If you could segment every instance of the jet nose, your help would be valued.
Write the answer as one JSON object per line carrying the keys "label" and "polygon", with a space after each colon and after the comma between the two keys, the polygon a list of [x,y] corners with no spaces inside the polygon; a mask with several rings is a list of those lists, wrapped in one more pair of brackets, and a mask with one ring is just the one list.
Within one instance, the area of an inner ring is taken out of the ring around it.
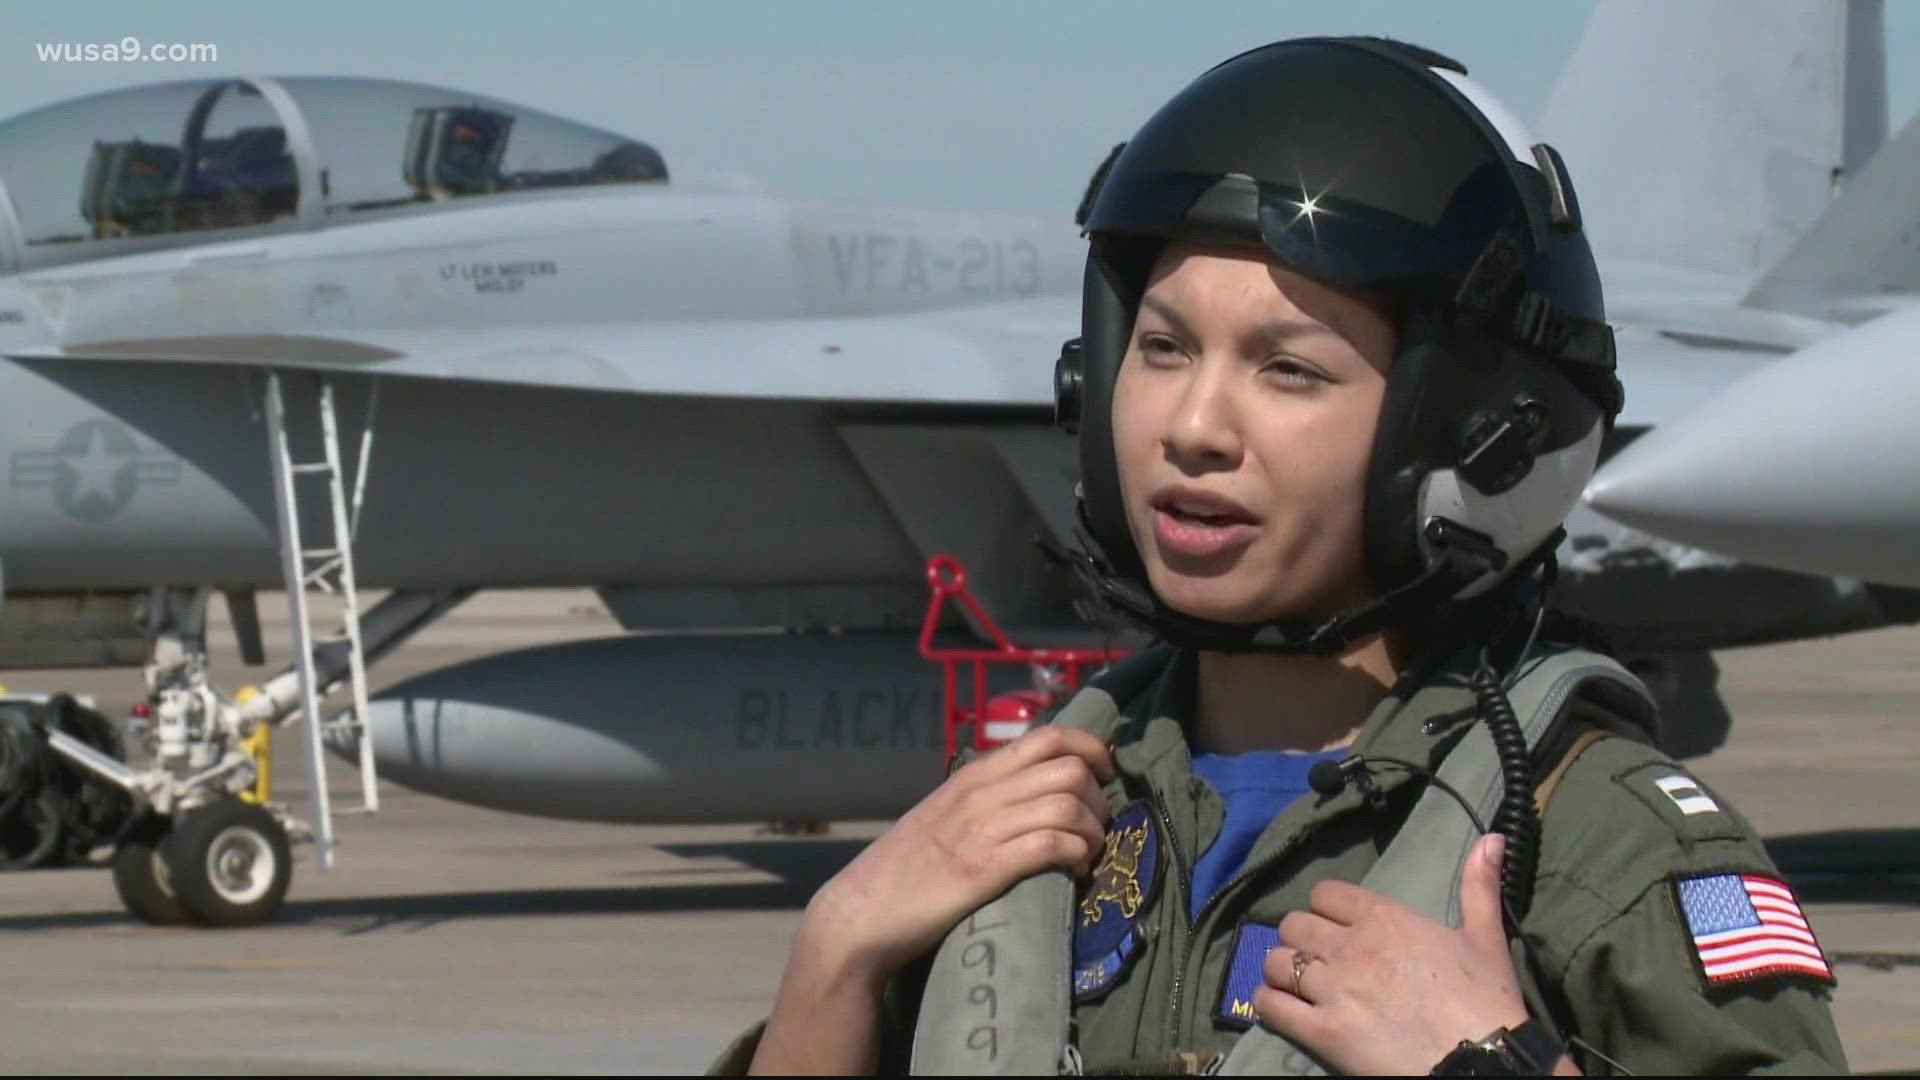
{"label": "jet nose", "polygon": [[1582,495],[1587,506],[1617,522],[1672,540],[1724,554],[1740,555],[1758,532],[1790,528],[1802,515],[1798,505],[1809,461],[1791,432],[1765,419],[1780,412],[1772,388],[1747,381],[1734,385],[1685,414],[1670,418],[1614,455],[1590,480]]}
{"label": "jet nose", "polygon": [[1912,421],[1913,404],[1920,396],[1920,368],[1910,360],[1920,339],[1920,308],[1888,316],[1806,348],[1742,379],[1687,413],[1667,420],[1620,452],[1592,478],[1583,495],[1588,506],[1610,518],[1661,537],[1768,566],[1895,585],[1920,584],[1920,485],[1913,476],[1920,459],[1920,426]]}
{"label": "jet nose", "polygon": [[1749,514],[1766,499],[1749,499],[1732,494],[1732,481],[1743,476],[1755,462],[1741,459],[1741,448],[1727,444],[1739,441],[1738,432],[1707,428],[1697,423],[1684,429],[1670,424],[1648,433],[1617,454],[1593,476],[1583,492],[1583,500],[1592,509],[1622,523],[1689,543],[1698,542],[1703,529],[1712,530],[1716,523],[1728,524]]}

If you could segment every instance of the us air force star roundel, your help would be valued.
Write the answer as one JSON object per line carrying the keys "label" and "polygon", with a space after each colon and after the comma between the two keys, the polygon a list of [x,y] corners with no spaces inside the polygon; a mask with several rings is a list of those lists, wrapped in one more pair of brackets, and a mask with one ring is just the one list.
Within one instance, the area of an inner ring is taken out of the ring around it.
{"label": "us air force star roundel", "polygon": [[74,520],[98,523],[112,518],[133,501],[137,492],[144,486],[177,484],[181,476],[181,460],[161,449],[142,450],[130,428],[116,420],[100,416],[73,424],[51,448],[15,451],[10,461],[10,484],[20,489],[49,488],[58,507]]}
{"label": "us air force star roundel", "polygon": [[1148,802],[1133,802],[1115,814],[1106,831],[1104,850],[1090,881],[1083,887],[1076,907],[1073,945],[1074,995],[1076,1003],[1095,999],[1113,987],[1142,946],[1140,926],[1155,899],[1164,867],[1156,819]]}

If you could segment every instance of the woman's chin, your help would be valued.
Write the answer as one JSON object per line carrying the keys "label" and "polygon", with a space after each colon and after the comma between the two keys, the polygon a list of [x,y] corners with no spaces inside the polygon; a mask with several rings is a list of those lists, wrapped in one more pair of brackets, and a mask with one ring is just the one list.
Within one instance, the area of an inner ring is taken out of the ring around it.
{"label": "woman's chin", "polygon": [[1168,606],[1188,617],[1231,624],[1241,624],[1264,621],[1258,606],[1249,603],[1249,597],[1260,595],[1259,590],[1242,585],[1237,586],[1229,579],[1195,579],[1162,571],[1154,590]]}

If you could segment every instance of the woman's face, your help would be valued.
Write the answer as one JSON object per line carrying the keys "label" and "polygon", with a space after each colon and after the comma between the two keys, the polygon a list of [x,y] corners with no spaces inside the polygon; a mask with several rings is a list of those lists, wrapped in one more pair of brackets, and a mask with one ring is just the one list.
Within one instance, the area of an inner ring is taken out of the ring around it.
{"label": "woman's face", "polygon": [[1328,617],[1372,596],[1361,547],[1365,476],[1394,346],[1393,326],[1374,305],[1281,268],[1248,251],[1175,244],[1162,253],[1153,271],[1116,382],[1112,412],[1117,461],[1130,529],[1155,591],[1169,606],[1191,616],[1233,623]]}

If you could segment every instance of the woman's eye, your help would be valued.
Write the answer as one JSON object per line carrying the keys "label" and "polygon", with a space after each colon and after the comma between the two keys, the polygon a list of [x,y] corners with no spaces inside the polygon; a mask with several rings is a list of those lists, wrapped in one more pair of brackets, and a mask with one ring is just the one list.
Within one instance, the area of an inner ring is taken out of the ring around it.
{"label": "woman's eye", "polygon": [[1177,359],[1180,353],[1180,348],[1172,339],[1160,336],[1152,336],[1141,339],[1140,350],[1143,358],[1150,362],[1165,362]]}
{"label": "woman's eye", "polygon": [[1278,360],[1266,366],[1263,370],[1269,377],[1290,388],[1310,389],[1325,381],[1319,373],[1301,364],[1286,360]]}

